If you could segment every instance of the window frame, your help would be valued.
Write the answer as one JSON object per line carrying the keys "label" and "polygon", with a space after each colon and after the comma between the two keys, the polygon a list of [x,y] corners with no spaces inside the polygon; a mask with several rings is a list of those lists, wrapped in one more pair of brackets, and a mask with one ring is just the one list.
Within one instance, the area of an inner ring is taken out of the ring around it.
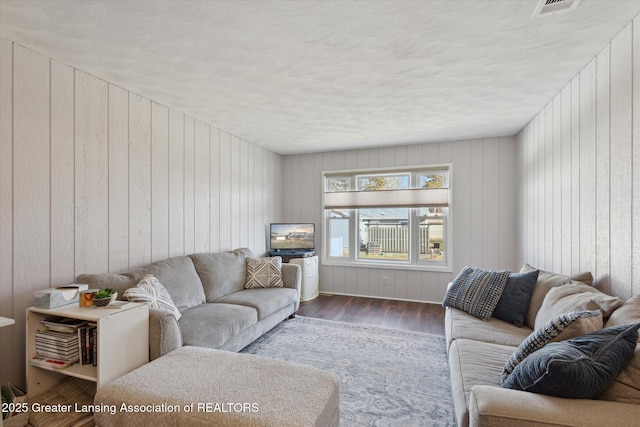
{"label": "window frame", "polygon": [[[422,165],[390,168],[360,169],[322,171],[322,242],[321,260],[323,265],[331,266],[356,267],[413,270],[443,272],[452,272],[452,211],[453,165],[448,163]],[[325,193],[329,191],[328,186],[330,178],[350,178],[350,191],[357,191],[358,177],[364,175],[381,176],[388,175],[409,174],[409,188],[414,189],[419,188],[420,177],[430,172],[437,173],[444,172],[446,179],[441,188],[446,188],[448,192],[448,202],[443,218],[444,261],[420,260],[420,209],[434,206],[410,207],[403,207],[408,209],[408,252],[406,260],[393,260],[369,259],[360,257],[360,209],[377,209],[375,208],[337,208],[332,210],[347,211],[348,223],[348,240],[349,256],[330,256],[330,218],[332,209],[326,209]]]}

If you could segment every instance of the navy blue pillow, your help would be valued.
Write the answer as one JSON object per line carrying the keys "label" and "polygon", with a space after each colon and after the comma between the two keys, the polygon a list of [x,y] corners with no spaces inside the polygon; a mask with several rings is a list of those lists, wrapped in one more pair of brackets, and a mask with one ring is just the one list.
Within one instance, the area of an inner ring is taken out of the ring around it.
{"label": "navy blue pillow", "polygon": [[549,344],[526,357],[503,382],[502,387],[567,398],[578,398],[593,399],[603,393],[626,366],[634,355],[640,324],[623,325],[602,329],[593,333],[559,342]]}
{"label": "navy blue pillow", "polygon": [[523,325],[529,306],[532,294],[538,278],[539,270],[536,270],[524,273],[511,273],[505,287],[492,316],[520,327]]}

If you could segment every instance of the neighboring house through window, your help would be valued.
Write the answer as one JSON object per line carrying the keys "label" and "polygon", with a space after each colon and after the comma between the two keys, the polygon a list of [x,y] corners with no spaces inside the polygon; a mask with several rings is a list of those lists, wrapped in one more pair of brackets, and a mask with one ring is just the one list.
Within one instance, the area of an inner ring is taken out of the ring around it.
{"label": "neighboring house through window", "polygon": [[325,265],[361,265],[412,268],[428,270],[451,271],[450,207],[451,193],[450,178],[452,165],[448,164],[386,169],[323,172],[324,194],[323,200],[324,216],[323,253]]}

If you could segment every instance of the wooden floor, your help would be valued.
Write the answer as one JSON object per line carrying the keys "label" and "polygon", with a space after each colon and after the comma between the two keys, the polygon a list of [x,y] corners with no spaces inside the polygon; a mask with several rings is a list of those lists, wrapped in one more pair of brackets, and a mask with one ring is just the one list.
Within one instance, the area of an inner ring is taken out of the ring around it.
{"label": "wooden floor", "polygon": [[444,335],[444,308],[438,304],[433,304],[347,296],[333,295],[321,295],[313,300],[301,303],[297,315],[346,322],[384,327],[394,329]]}

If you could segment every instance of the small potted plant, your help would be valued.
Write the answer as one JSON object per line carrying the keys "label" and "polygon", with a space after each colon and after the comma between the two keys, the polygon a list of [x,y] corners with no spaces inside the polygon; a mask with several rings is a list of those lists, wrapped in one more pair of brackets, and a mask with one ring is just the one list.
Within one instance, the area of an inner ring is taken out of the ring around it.
{"label": "small potted plant", "polygon": [[107,289],[102,289],[97,292],[94,296],[94,305],[99,307],[106,306],[112,302],[117,298],[117,293],[114,289],[106,288]]}

